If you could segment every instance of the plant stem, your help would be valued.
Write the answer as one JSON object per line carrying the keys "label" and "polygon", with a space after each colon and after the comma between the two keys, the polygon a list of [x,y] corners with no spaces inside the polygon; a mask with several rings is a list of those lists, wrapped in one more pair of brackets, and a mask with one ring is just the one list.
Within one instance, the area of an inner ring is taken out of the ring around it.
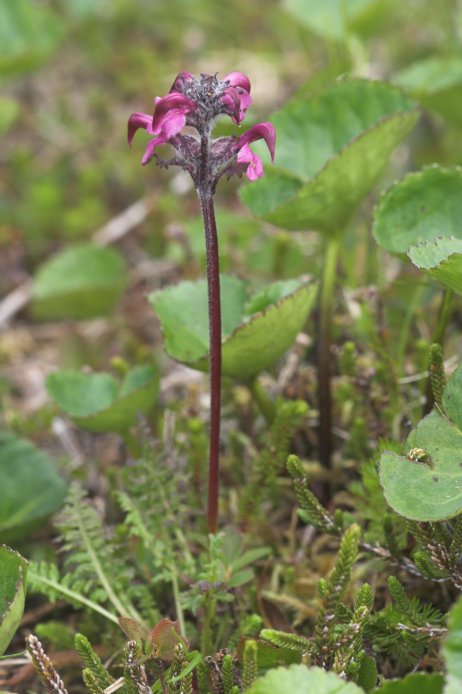
{"label": "plant stem", "polygon": [[452,307],[453,292],[450,288],[445,288],[440,307],[437,324],[432,340],[433,343],[437,343],[444,347],[444,340],[445,334],[450,318]]}
{"label": "plant stem", "polygon": [[217,527],[219,476],[219,448],[220,426],[221,384],[221,312],[218,241],[212,191],[207,190],[199,190],[204,225],[206,244],[208,297],[209,331],[209,363],[211,402],[210,425],[208,505],[208,529],[210,533],[216,533]]}
{"label": "plant stem", "polygon": [[331,357],[330,353],[331,343],[332,306],[339,249],[339,241],[337,235],[328,238],[320,289],[319,310],[318,355],[318,392],[319,414],[319,438],[320,460],[323,466],[329,469],[331,462],[332,440],[331,441],[332,415],[331,372]]}
{"label": "plant stem", "polygon": [[[432,342],[440,345],[443,349],[446,330],[451,316],[453,294],[453,290],[445,287],[440,307],[435,331],[433,335]],[[431,383],[431,379],[429,376],[426,387],[426,401],[423,408],[423,415],[429,414],[434,405],[434,398]]]}
{"label": "plant stem", "polygon": [[275,407],[267,393],[261,385],[260,381],[255,377],[248,381],[247,385],[254,400],[268,424],[273,422],[275,415]]}
{"label": "plant stem", "polygon": [[173,566],[171,568],[171,580],[174,598],[175,608],[181,636],[184,638],[186,637],[186,632],[183,609],[182,608],[179,588],[177,576],[175,572],[177,567]]}

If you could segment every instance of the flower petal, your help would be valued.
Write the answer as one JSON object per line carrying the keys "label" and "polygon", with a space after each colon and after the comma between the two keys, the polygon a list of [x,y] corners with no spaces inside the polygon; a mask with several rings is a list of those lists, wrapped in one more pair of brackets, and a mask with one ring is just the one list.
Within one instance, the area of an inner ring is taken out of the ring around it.
{"label": "flower petal", "polygon": [[249,78],[245,74],[240,72],[235,71],[230,73],[223,78],[223,81],[229,82],[231,87],[240,87],[250,94],[251,88],[251,84]]}
{"label": "flower petal", "polygon": [[237,148],[240,149],[250,143],[264,138],[271,156],[272,161],[274,162],[275,146],[276,133],[273,125],[268,122],[264,122],[255,125],[238,138],[237,143]]}
{"label": "flower petal", "polygon": [[240,88],[234,87],[228,87],[221,98],[221,102],[230,112],[231,118],[235,124],[239,125],[244,118],[247,109],[252,102],[252,97],[247,92]]}
{"label": "flower petal", "polygon": [[162,135],[150,141],[147,146],[141,161],[142,165],[147,165],[154,155],[154,151],[156,147],[167,143],[168,139]]}
{"label": "flower petal", "polygon": [[157,98],[152,123],[152,133],[158,135],[165,135],[167,138],[172,137],[179,133],[186,123],[186,114],[197,109],[197,104],[187,97],[177,92],[173,92],[162,98]]}
{"label": "flower petal", "polygon": [[241,120],[240,116],[241,112],[241,103],[240,96],[238,92],[235,88],[231,87],[226,90],[221,98],[221,102],[226,109],[228,109],[230,116],[234,123],[238,125]]}
{"label": "flower petal", "polygon": [[152,129],[152,116],[147,114],[135,112],[130,115],[128,122],[128,131],[127,135],[128,139],[128,143],[130,147],[134,136],[136,132],[139,128],[144,128],[149,134],[153,134]]}
{"label": "flower petal", "polygon": [[185,71],[181,71],[176,77],[169,92],[169,93],[176,92],[182,92],[183,87],[185,83],[193,77],[192,73]]}
{"label": "flower petal", "polygon": [[250,181],[254,181],[263,176],[263,167],[261,159],[250,149],[249,145],[244,145],[239,151],[237,157],[237,163],[242,164],[249,163],[245,171],[246,175]]}

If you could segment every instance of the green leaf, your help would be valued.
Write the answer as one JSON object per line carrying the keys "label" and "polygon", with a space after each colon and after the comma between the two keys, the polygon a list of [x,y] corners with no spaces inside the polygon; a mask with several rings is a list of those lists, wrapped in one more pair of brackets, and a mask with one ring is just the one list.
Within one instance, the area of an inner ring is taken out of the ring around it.
{"label": "green leaf", "polygon": [[39,523],[60,508],[66,494],[66,485],[59,476],[52,462],[46,454],[27,441],[8,434],[0,434],[0,485],[1,493],[0,516],[0,537],[9,540],[23,536],[37,527]]}
{"label": "green leaf", "polygon": [[117,251],[111,248],[104,248],[89,244],[79,244],[65,249],[46,262],[38,271],[33,288],[33,311],[36,316],[43,319],[58,318],[85,319],[109,313],[125,288],[127,280],[123,259]]}
{"label": "green leaf", "polygon": [[426,241],[434,240],[438,237],[455,237],[462,240],[462,168],[447,169],[433,165],[419,172],[410,174],[392,186],[381,198],[374,214],[374,235],[380,246],[393,253],[406,253],[411,246]]}
{"label": "green leaf", "polygon": [[462,457],[460,453],[462,445],[462,364],[451,376],[444,391],[443,398],[444,416],[435,410],[423,419],[410,434],[404,447],[408,452],[406,457],[387,451],[382,454],[380,462],[380,480],[386,500],[395,511],[404,517],[420,521],[436,521],[453,517],[462,511]]}
{"label": "green leaf", "polygon": [[4,0],[0,4],[0,42],[2,49],[0,60],[0,74],[18,73],[39,67],[40,63],[45,60],[59,43],[64,33],[64,26],[54,12],[48,7],[32,3],[28,0],[14,0],[14,2]]}
{"label": "green leaf", "polygon": [[363,694],[363,690],[353,683],[349,683],[334,674],[317,667],[308,668],[304,665],[293,665],[287,668],[275,668],[266,673],[263,677],[259,677],[247,691],[247,694],[281,694],[281,692],[296,692],[301,694],[311,692],[318,694]]}
{"label": "green leaf", "polygon": [[453,237],[441,237],[409,247],[408,255],[412,262],[419,268],[427,271],[430,276],[446,287],[462,295],[462,239],[457,239]]}
{"label": "green leaf", "polygon": [[369,692],[373,690],[378,680],[378,673],[376,661],[372,656],[366,655],[361,660],[357,680],[357,684],[364,689],[365,692]]}
{"label": "green leaf", "polygon": [[459,129],[462,122],[462,59],[456,56],[446,57],[432,56],[416,62],[397,74],[393,80],[395,84],[409,91],[426,108],[440,114]]}
{"label": "green leaf", "polygon": [[363,199],[369,192],[381,175],[393,150],[408,134],[418,120],[418,112],[413,102],[399,91],[387,84],[363,80],[347,80],[337,84],[315,98],[295,97],[271,118],[277,132],[276,166],[266,166],[264,178],[241,188],[242,199],[253,213],[276,225],[293,230],[310,228],[334,234],[343,230]]}
{"label": "green leaf", "polygon": [[413,673],[399,680],[392,680],[388,681],[381,687],[373,691],[381,694],[417,694],[440,694],[443,690],[444,678],[442,674],[438,673],[429,674],[419,673]]}
{"label": "green leaf", "polygon": [[447,673],[447,679],[443,694],[458,694],[462,689],[462,600],[460,597],[449,613],[448,620],[448,634],[444,642],[442,650],[446,665]]}
{"label": "green leaf", "polygon": [[287,10],[301,23],[317,34],[328,39],[340,40],[349,33],[358,31],[371,14],[380,11],[387,3],[382,0],[324,0],[320,2],[316,0],[283,0],[283,7]]}
{"label": "green leaf", "polygon": [[[246,305],[245,284],[237,278],[221,276],[222,314],[223,319],[222,334],[222,371],[225,376],[247,379],[274,363],[291,345],[304,325],[314,300],[316,291],[315,285],[299,281],[277,282],[275,287],[269,286]],[[206,281],[184,282],[174,286],[150,294],[149,300],[160,320],[164,336],[166,351],[175,359],[201,370],[207,370],[207,356],[209,348],[209,338]]]}
{"label": "green leaf", "polygon": [[158,371],[152,366],[139,366],[129,371],[121,384],[111,375],[103,373],[90,374],[68,371],[60,371],[50,374],[46,381],[46,389],[55,402],[76,424],[90,431],[98,433],[112,431],[122,433],[131,427],[139,413],[146,413],[152,406],[158,393]]}
{"label": "green leaf", "polygon": [[[209,336],[207,302],[207,285],[205,281],[197,282],[182,282],[177,285],[152,293],[148,298],[161,322],[166,351],[175,359],[190,364],[194,364],[208,353],[209,345]],[[225,340],[240,324],[246,300],[245,283],[236,277],[221,275],[220,279],[221,291],[222,323],[222,336]]]}
{"label": "green leaf", "polygon": [[21,555],[5,545],[0,545],[0,657],[5,652],[20,623],[24,609],[26,588],[27,568],[27,562]]}

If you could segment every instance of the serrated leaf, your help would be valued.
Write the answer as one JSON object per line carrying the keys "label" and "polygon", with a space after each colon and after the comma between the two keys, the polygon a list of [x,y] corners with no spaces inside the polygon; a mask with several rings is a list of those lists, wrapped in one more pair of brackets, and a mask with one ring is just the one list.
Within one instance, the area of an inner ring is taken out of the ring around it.
{"label": "serrated leaf", "polygon": [[457,239],[453,237],[443,237],[421,243],[415,246],[411,246],[407,254],[415,266],[421,269],[426,270],[431,277],[446,287],[462,295],[462,239]]}
{"label": "serrated leaf", "polygon": [[391,680],[386,682],[379,688],[373,691],[381,694],[417,694],[440,694],[443,690],[444,678],[442,674],[438,673],[429,674],[419,673],[414,673],[398,680]]}
{"label": "serrated leaf", "polygon": [[413,102],[398,90],[384,83],[361,80],[345,80],[314,98],[296,97],[271,118],[277,132],[276,166],[266,166],[264,178],[242,188],[241,195],[244,202],[255,214],[276,225],[293,230],[310,228],[336,235],[343,230],[363,199],[381,175],[393,150],[406,137],[418,119],[418,112]]}
{"label": "serrated leaf", "polygon": [[66,485],[59,476],[52,462],[46,454],[27,441],[10,434],[0,434],[0,485],[1,493],[0,516],[0,538],[9,540],[24,536],[55,511],[59,509],[66,495]]}
{"label": "serrated leaf", "polygon": [[397,85],[408,90],[412,95],[416,97],[423,106],[441,115],[457,127],[461,128],[462,118],[462,58],[455,56],[447,57],[433,56],[416,62],[397,74],[392,81]]}
{"label": "serrated leaf", "polygon": [[20,623],[24,609],[26,589],[27,567],[27,562],[21,555],[5,545],[0,545],[0,657],[5,652]]}
{"label": "serrated leaf", "polygon": [[363,694],[363,690],[353,683],[349,683],[334,674],[317,667],[308,668],[304,665],[293,665],[287,668],[275,668],[266,673],[263,677],[259,677],[247,691],[247,694],[281,694],[281,692],[312,692],[318,694]]}
{"label": "serrated leaf", "polygon": [[[437,521],[453,517],[462,511],[462,364],[450,378],[444,391],[443,398],[444,416],[435,410],[423,419],[410,434],[405,445],[408,458],[392,452],[383,452],[380,461],[380,480],[386,500],[395,511],[404,517],[420,521]],[[419,451],[418,457],[412,454],[413,449]]]}
{"label": "serrated leaf", "polygon": [[396,183],[381,197],[374,214],[374,236],[381,247],[393,253],[406,253],[411,246],[440,237],[454,237],[462,240],[462,168],[447,169],[434,165],[419,172],[410,174]]}
{"label": "serrated leaf", "polygon": [[460,598],[449,613],[448,620],[448,634],[444,642],[442,650],[446,665],[447,673],[447,679],[443,694],[458,694],[462,689],[462,601]]}
{"label": "serrated leaf", "polygon": [[60,318],[83,319],[107,314],[111,311],[126,286],[127,280],[123,259],[115,249],[99,247],[91,244],[80,244],[65,249],[46,262],[38,271],[33,286],[33,299],[32,308],[34,315],[41,319]]}
{"label": "serrated leaf", "polygon": [[[278,282],[274,292],[268,287],[266,294],[259,293],[255,306],[265,306],[264,310],[249,316],[245,306],[252,307],[252,301],[246,305],[245,283],[236,278],[221,276],[222,313],[223,320],[222,333],[222,370],[224,375],[244,379],[249,378],[272,364],[289,348],[304,325],[315,298],[316,288],[314,284],[298,281],[295,289],[294,281]],[[209,343],[207,296],[207,286],[205,281],[183,283],[151,294],[149,299],[160,320],[164,336],[166,351],[175,359],[201,370],[206,370]],[[281,297],[269,305],[268,300]]]}
{"label": "serrated leaf", "polygon": [[76,424],[92,432],[99,433],[111,431],[122,433],[133,425],[138,414],[145,413],[152,407],[158,392],[158,371],[152,366],[139,366],[129,371],[121,384],[109,374],[102,373],[90,374],[68,371],[60,371],[50,374],[46,381],[47,391],[56,403]]}

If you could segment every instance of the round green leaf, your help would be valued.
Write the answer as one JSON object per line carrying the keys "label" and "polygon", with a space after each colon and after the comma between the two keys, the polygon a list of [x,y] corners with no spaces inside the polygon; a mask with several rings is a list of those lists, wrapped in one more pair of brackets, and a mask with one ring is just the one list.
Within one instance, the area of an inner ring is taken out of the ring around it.
{"label": "round green leaf", "polygon": [[89,374],[67,371],[59,371],[49,375],[46,382],[47,391],[56,403],[76,424],[92,432],[99,433],[111,431],[124,432],[132,426],[139,413],[145,413],[153,406],[158,390],[158,372],[153,366],[140,366],[129,371],[121,384],[113,377],[108,374]]}
{"label": "round green leaf", "polygon": [[447,680],[445,690],[445,694],[458,694],[462,689],[462,600],[460,597],[448,615],[448,634],[444,642],[442,650],[446,665],[447,673]]}
{"label": "round green leaf", "polygon": [[443,394],[444,417],[436,410],[424,418],[410,434],[405,445],[407,456],[400,456],[392,452],[383,452],[380,462],[380,480],[386,500],[395,511],[407,518],[420,521],[434,521],[443,520],[459,514],[462,509],[462,367],[460,365],[449,380]]}
{"label": "round green leaf", "polygon": [[381,198],[374,214],[374,235],[380,246],[393,253],[406,253],[412,245],[442,237],[453,236],[462,240],[462,168],[447,169],[434,165],[416,173],[412,173],[392,186]]}
{"label": "round green leaf", "polygon": [[64,482],[59,476],[53,464],[46,454],[27,441],[8,434],[0,434],[0,485],[1,493],[0,516],[0,537],[7,539],[11,539],[22,536],[44,519],[57,510],[61,505],[66,494],[66,486]]}
{"label": "round green leaf", "polygon": [[448,57],[441,57],[437,56],[423,59],[413,64],[395,76],[393,80],[396,85],[406,89],[419,100],[421,104],[430,110],[437,112],[460,129],[462,122],[462,59],[456,56]]}
{"label": "round green leaf", "polygon": [[[205,281],[193,282],[188,281],[151,293],[149,299],[160,321],[164,337],[166,351],[175,359],[190,365],[194,364],[208,353],[209,345],[209,334],[207,304],[207,285]],[[240,323],[243,315],[246,298],[245,283],[237,277],[220,275],[222,321],[222,339],[227,338]]]}
{"label": "round green leaf", "polygon": [[61,318],[84,319],[106,314],[111,311],[126,285],[127,281],[123,259],[117,251],[111,248],[104,248],[89,244],[79,244],[66,249],[50,259],[40,268],[36,276],[33,288],[33,313],[40,318]]}
{"label": "round green leaf", "polygon": [[387,84],[363,80],[345,80],[313,99],[297,96],[271,118],[277,133],[276,166],[266,165],[264,178],[242,188],[241,193],[244,203],[257,215],[276,225],[293,230],[311,228],[333,234],[341,231],[380,176],[393,150],[405,138],[417,121],[418,113],[414,103],[396,89]]}
{"label": "round green leaf", "polygon": [[247,691],[247,694],[281,694],[281,692],[304,694],[363,694],[363,690],[353,683],[349,683],[332,673],[326,672],[323,668],[313,667],[309,668],[304,665],[292,665],[287,668],[280,667],[272,669],[263,676],[258,678]]}
{"label": "round green leaf", "polygon": [[442,674],[438,673],[429,674],[423,673],[414,673],[398,680],[391,680],[386,682],[379,688],[373,691],[381,694],[417,694],[441,694],[443,690],[444,678]]}
{"label": "round green leaf", "polygon": [[21,555],[5,545],[0,545],[0,657],[4,653],[15,633],[20,623],[24,609],[26,588],[27,566],[27,562]]}
{"label": "round green leaf", "polygon": [[[274,363],[290,346],[304,325],[315,298],[316,288],[314,284],[301,283],[297,280],[280,281],[266,288],[246,305],[245,284],[236,278],[221,276],[221,285],[223,325],[222,336],[222,371],[225,376],[247,379]],[[165,340],[165,348],[173,358],[201,370],[206,370],[209,341],[206,281],[202,280],[195,283],[187,282],[152,293],[149,299],[160,320]]]}
{"label": "round green leaf", "polygon": [[415,246],[411,246],[408,252],[408,255],[412,262],[419,268],[427,271],[430,276],[446,287],[462,295],[462,239],[457,239],[453,237],[443,237],[421,243]]}

